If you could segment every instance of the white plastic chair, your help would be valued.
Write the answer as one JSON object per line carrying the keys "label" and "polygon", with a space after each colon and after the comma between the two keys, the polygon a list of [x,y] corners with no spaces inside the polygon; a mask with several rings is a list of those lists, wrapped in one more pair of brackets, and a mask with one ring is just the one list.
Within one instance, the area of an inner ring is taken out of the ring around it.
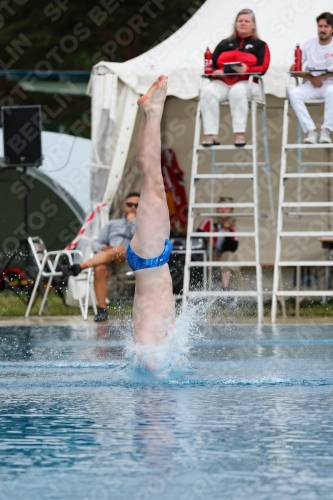
{"label": "white plastic chair", "polygon": [[[27,240],[38,271],[38,273],[25,315],[26,319],[29,316],[41,278],[44,277],[49,277],[48,282],[39,310],[38,315],[41,316],[54,277],[59,276],[59,277],[63,276],[62,272],[56,270],[60,257],[66,255],[71,266],[73,263],[73,255],[79,255],[82,259],[82,252],[78,250],[74,250],[68,251],[69,250],[50,251],[48,252],[43,241],[40,237],[28,237]],[[82,301],[78,293],[79,301],[79,305],[82,316],[84,317],[84,313]]]}

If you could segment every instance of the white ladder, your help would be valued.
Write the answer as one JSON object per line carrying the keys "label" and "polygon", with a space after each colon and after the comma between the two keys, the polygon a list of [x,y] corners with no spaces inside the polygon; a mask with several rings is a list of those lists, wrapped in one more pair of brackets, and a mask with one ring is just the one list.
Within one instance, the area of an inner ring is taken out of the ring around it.
{"label": "white ladder", "polygon": [[[273,284],[271,317],[273,324],[276,320],[277,312],[277,301],[279,296],[284,301],[284,297],[296,297],[296,316],[299,305],[299,301],[301,297],[313,296],[333,296],[333,291],[307,290],[300,290],[299,283],[300,279],[300,268],[303,266],[333,266],[333,260],[281,261],[282,245],[281,238],[286,237],[333,237],[333,231],[283,231],[284,208],[292,208],[301,210],[304,208],[314,209],[323,208],[333,208],[333,202],[329,201],[301,202],[301,185],[302,179],[320,178],[325,179],[333,178],[333,173],[329,172],[322,172],[308,173],[306,171],[309,166],[333,166],[333,162],[318,162],[314,161],[310,162],[302,162],[302,151],[306,149],[325,149],[329,150],[333,148],[333,144],[309,144],[301,143],[301,129],[298,122],[298,143],[288,143],[289,115],[289,86],[290,74],[287,81],[286,99],[284,105],[280,180],[279,193],[275,258]],[[279,289],[279,283],[282,285],[281,267],[296,267],[297,273],[297,277],[296,290],[292,290],[284,291]],[[285,201],[285,182],[289,179],[298,179],[297,202]],[[297,150],[297,173],[287,173],[287,159],[288,153]],[[314,100],[305,102],[307,106],[322,105],[325,100]],[[294,215],[304,216],[316,213],[299,211],[301,212],[294,212]],[[330,215],[330,211],[322,213],[318,212],[318,215]],[[294,77],[298,86],[298,78],[294,76]]]}
{"label": "white ladder", "polygon": [[[200,141],[201,123],[200,100],[198,103],[196,117],[190,188],[187,235],[183,295],[183,309],[186,309],[188,299],[203,297],[257,297],[258,311],[258,322],[262,322],[263,316],[262,270],[260,262],[259,229],[258,185],[257,174],[258,166],[263,167],[266,173],[268,182],[272,220],[274,224],[274,208],[271,182],[266,129],[266,106],[265,95],[262,78],[256,75],[260,83],[262,91],[262,97],[256,100],[251,92],[253,79],[253,74],[249,79],[252,128],[252,144],[240,148],[252,152],[252,161],[232,163],[222,162],[216,162],[216,152],[221,151],[240,149],[232,145],[221,145],[208,148],[199,145]],[[208,214],[196,213],[198,209],[215,209],[221,206],[249,210],[252,212],[236,214],[252,217],[254,229],[253,231],[223,233],[223,237],[254,237],[255,261],[240,261],[232,262],[232,267],[255,267],[257,290],[239,291],[190,290],[190,267],[205,267],[210,269],[218,267],[230,266],[230,262],[222,261],[212,261],[212,248],[210,248],[210,258],[204,262],[192,261],[192,237],[208,237],[212,243],[212,238],[217,236],[217,232],[194,232],[194,217],[205,215],[219,215],[212,213]],[[196,203],[196,181],[201,179],[210,179],[213,187],[215,180],[240,179],[252,179],[253,185],[253,203],[217,203],[212,201],[208,203]],[[211,151],[212,159],[212,174],[198,174],[198,161],[199,151]],[[264,145],[265,161],[259,163],[257,149],[257,110],[258,104],[261,108],[262,130]],[[217,173],[216,169],[229,166],[238,167],[252,167],[250,173],[227,173],[223,174]]]}

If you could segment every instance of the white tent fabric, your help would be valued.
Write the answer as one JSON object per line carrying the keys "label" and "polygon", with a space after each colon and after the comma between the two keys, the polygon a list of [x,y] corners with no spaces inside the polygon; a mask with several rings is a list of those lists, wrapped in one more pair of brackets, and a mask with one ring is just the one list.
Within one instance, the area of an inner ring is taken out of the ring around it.
{"label": "white tent fabric", "polygon": [[92,146],[91,169],[91,202],[92,208],[101,201],[106,204],[106,208],[101,210],[101,226],[107,222],[109,209],[120,183],[125,165],[137,113],[137,106],[136,102],[139,96],[135,91],[125,84],[118,80],[116,76],[111,74],[104,75],[93,75],[91,83],[92,87]]}
{"label": "white tent fabric", "polygon": [[315,18],[321,13],[332,10],[332,0],[282,0],[275,2],[268,0],[245,1],[237,0],[230,2],[219,0],[207,0],[200,9],[177,31],[167,39],[140,56],[123,63],[101,62],[95,65],[91,81],[93,125],[92,188],[92,203],[103,201],[110,205],[117,190],[125,163],[136,115],[136,100],[160,74],[168,75],[168,94],[184,99],[192,99],[198,95],[199,79],[203,71],[203,55],[207,45],[212,51],[221,39],[228,37],[231,32],[236,13],[243,8],[250,8],[255,12],[260,39],[267,41],[271,54],[270,67],[264,79],[266,93],[279,97],[284,97],[285,91],[286,72],[293,61],[293,53],[295,45],[317,35]]}

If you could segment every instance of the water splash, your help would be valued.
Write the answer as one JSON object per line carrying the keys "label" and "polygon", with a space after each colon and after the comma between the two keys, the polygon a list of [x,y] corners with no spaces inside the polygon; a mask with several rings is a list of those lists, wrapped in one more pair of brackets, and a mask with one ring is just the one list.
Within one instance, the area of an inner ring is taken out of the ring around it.
{"label": "water splash", "polygon": [[142,374],[153,371],[155,375],[165,376],[166,372],[181,371],[191,368],[186,356],[188,351],[191,346],[193,336],[197,339],[202,336],[201,330],[199,328],[199,319],[204,318],[206,311],[206,305],[204,301],[197,302],[199,303],[189,305],[186,311],[179,314],[174,327],[169,333],[164,342],[159,345],[143,345],[135,344],[132,335],[127,338],[127,342],[125,348],[125,352],[132,368],[142,372]]}

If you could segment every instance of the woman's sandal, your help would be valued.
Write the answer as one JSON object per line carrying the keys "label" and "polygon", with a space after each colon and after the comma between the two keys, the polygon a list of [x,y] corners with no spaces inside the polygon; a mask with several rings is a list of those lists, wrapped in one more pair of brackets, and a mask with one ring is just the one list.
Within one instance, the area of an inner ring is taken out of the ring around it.
{"label": "woman's sandal", "polygon": [[202,146],[205,147],[210,147],[218,145],[220,145],[220,142],[216,141],[214,138],[210,137],[209,138],[202,142]]}
{"label": "woman's sandal", "polygon": [[247,144],[246,143],[244,138],[236,138],[235,143],[234,142],[235,147],[243,147]]}

